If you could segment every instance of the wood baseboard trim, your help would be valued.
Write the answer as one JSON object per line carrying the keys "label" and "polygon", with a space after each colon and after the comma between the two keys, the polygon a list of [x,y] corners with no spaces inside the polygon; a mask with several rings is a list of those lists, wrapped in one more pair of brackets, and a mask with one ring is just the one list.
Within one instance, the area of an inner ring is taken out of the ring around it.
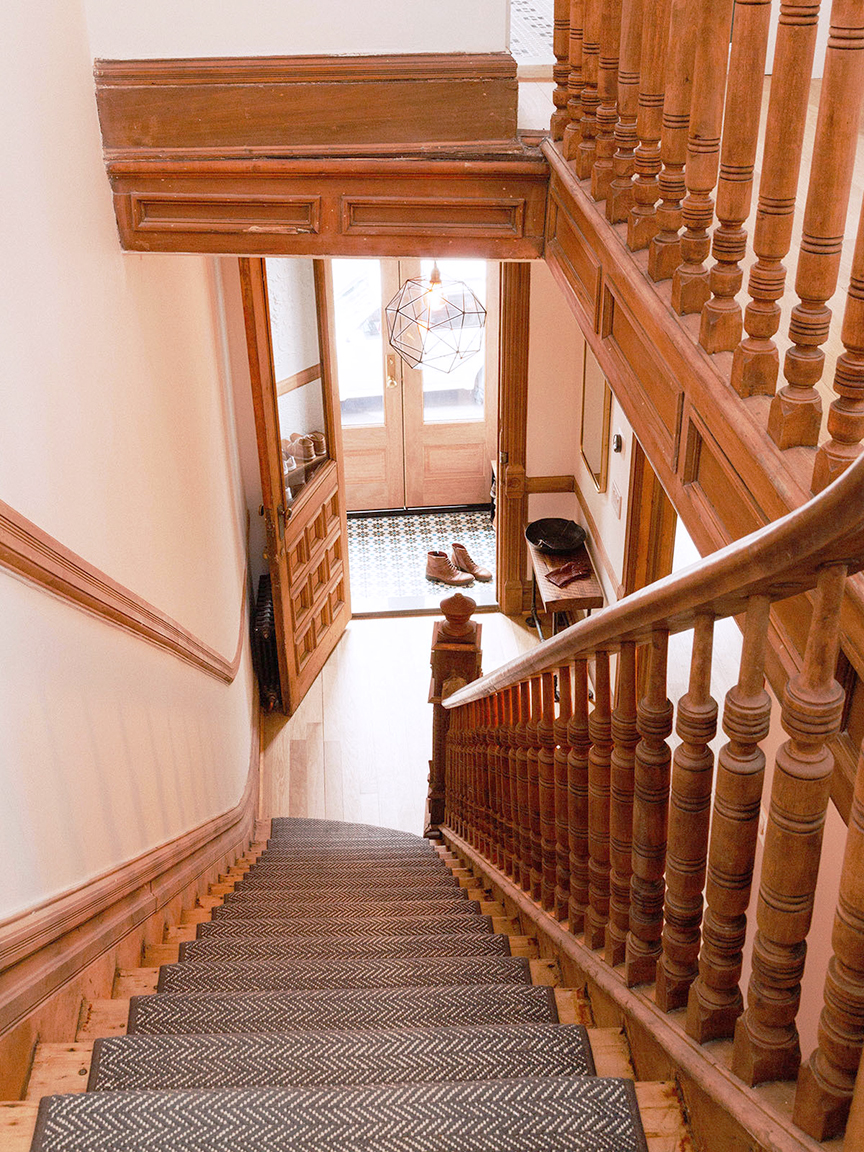
{"label": "wood baseboard trim", "polygon": [[[445,844],[481,877],[503,903],[508,916],[520,918],[523,930],[539,938],[541,956],[558,958],[568,986],[575,986],[573,979],[581,980],[600,1000],[614,1004],[626,1024],[628,1036],[634,1028],[652,1040],[652,1049],[661,1050],[668,1064],[676,1072],[689,1109],[691,1122],[698,1140],[698,1118],[694,1113],[694,1099],[700,1097],[703,1117],[712,1110],[724,1113],[726,1122],[738,1130],[741,1148],[759,1147],[782,1152],[820,1152],[821,1146],[792,1125],[791,1119],[772,1108],[759,1093],[736,1078],[713,1054],[686,1035],[646,994],[627,988],[619,971],[608,966],[600,955],[590,950],[445,824],[441,829]],[[642,1079],[665,1079],[649,1069],[637,1067],[637,1076]]]}
{"label": "wood baseboard trim", "polygon": [[158,609],[66,547],[6,503],[0,500],[0,565],[70,603],[169,651],[180,658],[228,684],[232,683],[238,672],[245,638],[248,607],[247,587],[244,579],[238,638],[234,654],[229,660]]}
{"label": "wood baseboard trim", "polygon": [[11,1030],[112,947],[198,880],[217,861],[251,842],[254,837],[260,753],[259,725],[256,715],[248,776],[242,797],[233,808],[170,841],[74,889],[0,923],[0,1037]]}

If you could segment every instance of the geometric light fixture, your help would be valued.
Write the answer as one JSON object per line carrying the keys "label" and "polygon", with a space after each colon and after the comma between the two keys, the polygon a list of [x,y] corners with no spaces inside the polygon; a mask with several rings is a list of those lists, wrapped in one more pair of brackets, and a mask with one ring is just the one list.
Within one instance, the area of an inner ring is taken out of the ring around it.
{"label": "geometric light fixture", "polygon": [[429,278],[421,277],[408,279],[385,308],[389,343],[412,368],[420,364],[448,373],[481,349],[486,310],[472,290],[462,281],[442,281],[436,262]]}

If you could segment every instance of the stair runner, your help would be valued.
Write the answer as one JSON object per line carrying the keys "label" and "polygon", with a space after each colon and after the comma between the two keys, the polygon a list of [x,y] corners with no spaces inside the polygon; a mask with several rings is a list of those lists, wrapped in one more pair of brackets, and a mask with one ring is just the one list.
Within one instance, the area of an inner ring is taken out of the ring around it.
{"label": "stair runner", "polygon": [[470,900],[428,842],[406,833],[330,821],[278,819],[264,854],[172,963],[161,968],[157,994],[132,998],[126,1035],[96,1040],[87,1093],[43,1097],[31,1152],[370,1152],[647,1152],[632,1081],[596,1077],[585,1028],[559,1023],[554,988],[532,985],[529,961],[511,954],[507,937],[495,934],[478,901]]}

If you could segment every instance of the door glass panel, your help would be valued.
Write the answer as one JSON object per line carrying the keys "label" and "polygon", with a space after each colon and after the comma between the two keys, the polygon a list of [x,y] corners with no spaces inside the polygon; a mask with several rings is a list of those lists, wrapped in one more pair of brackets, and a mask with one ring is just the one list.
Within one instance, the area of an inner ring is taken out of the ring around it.
{"label": "door glass panel", "polygon": [[339,387],[342,426],[380,426],[384,424],[384,402],[381,265],[378,260],[333,259],[332,263],[337,367]]}
{"label": "door glass panel", "polygon": [[[486,343],[484,330],[480,350],[474,355],[461,362],[448,374],[424,364],[419,367],[422,377],[424,423],[456,423],[482,421],[485,415],[485,361]],[[437,261],[442,281],[454,280],[463,282],[473,291],[482,305],[486,308],[486,262],[482,260],[463,260],[454,259]],[[433,260],[421,260],[421,275],[426,279],[432,274]]]}

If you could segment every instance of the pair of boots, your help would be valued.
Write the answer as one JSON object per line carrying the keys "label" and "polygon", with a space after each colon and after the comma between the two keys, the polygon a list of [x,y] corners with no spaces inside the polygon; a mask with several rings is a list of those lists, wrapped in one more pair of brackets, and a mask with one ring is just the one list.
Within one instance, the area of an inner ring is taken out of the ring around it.
{"label": "pair of boots", "polygon": [[490,571],[477,565],[463,545],[459,543],[453,543],[450,557],[444,551],[429,551],[427,555],[426,576],[428,580],[460,587],[472,584],[475,579],[479,581],[490,581],[493,575]]}

